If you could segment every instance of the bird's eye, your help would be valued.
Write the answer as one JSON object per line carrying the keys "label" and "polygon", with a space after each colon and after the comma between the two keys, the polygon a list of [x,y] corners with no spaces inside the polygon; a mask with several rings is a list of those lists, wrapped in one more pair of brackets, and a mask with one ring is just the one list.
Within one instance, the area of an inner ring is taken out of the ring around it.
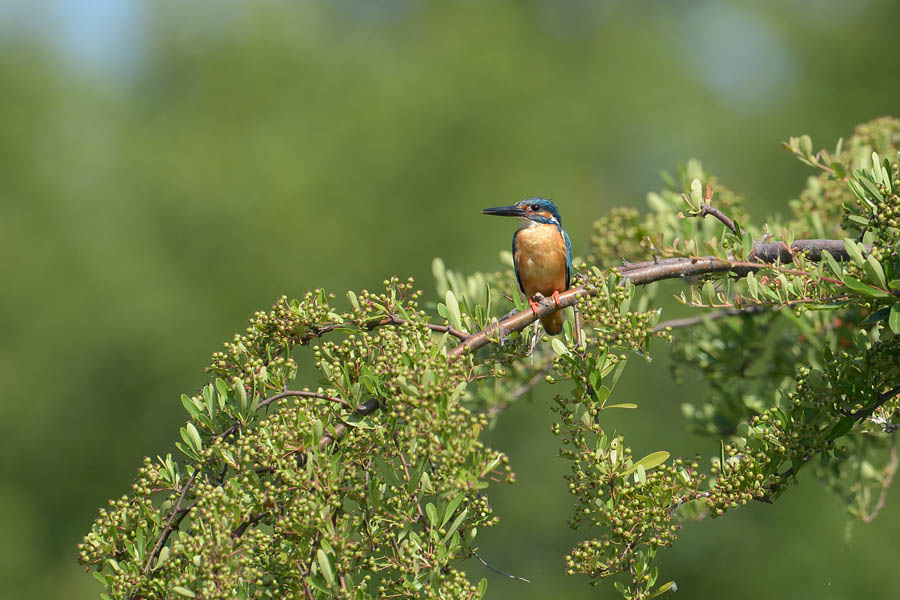
{"label": "bird's eye", "polygon": [[529,207],[531,211],[535,212],[538,210],[538,206],[536,205],[532,205]]}

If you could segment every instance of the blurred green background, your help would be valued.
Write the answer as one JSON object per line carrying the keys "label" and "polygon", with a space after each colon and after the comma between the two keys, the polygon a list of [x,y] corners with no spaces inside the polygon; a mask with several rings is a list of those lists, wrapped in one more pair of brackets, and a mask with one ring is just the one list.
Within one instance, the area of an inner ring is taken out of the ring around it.
{"label": "blurred green background", "polygon": [[[557,200],[577,253],[585,248],[592,220],[616,204],[642,206],[645,193],[660,186],[657,173],[696,156],[727,185],[747,195],[754,217],[784,210],[810,173],[778,146],[788,136],[809,132],[817,144],[830,146],[859,122],[898,111],[900,3],[895,0],[791,0],[708,2],[333,0],[329,2],[153,2],[133,0],[7,0],[0,4],[0,401],[0,572],[4,598],[96,598],[100,587],[76,565],[75,546],[107,499],[126,493],[142,456],[169,452],[185,417],[178,396],[201,386],[208,355],[276,297],[322,286],[335,291],[377,286],[388,275],[413,275],[430,290],[430,260],[441,255],[452,269],[493,271],[512,234],[511,223],[481,217],[479,209],[539,194]],[[900,504],[895,493],[880,518],[845,541],[846,518],[839,500],[808,478],[781,501],[686,527],[676,548],[660,555],[664,579],[677,579],[680,598],[893,598],[897,590],[896,549]],[[533,580],[531,585],[505,579],[472,562],[470,574],[488,577],[490,598],[615,597],[610,585],[598,590],[563,574],[563,556],[578,538],[565,524],[571,512],[547,401],[552,388],[544,388],[506,413],[488,441],[511,455],[519,483],[490,490],[501,526],[481,533],[481,555],[496,567]],[[670,384],[664,347],[651,363],[630,365],[619,395],[642,406],[619,422],[637,453],[664,448],[686,455],[715,452],[719,441],[688,436],[679,420],[680,399],[703,388]]]}

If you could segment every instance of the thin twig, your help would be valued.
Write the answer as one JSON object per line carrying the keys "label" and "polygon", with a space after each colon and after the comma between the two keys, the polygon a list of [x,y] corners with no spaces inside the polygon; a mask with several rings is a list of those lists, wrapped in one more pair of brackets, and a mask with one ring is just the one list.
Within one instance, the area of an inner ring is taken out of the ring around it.
{"label": "thin twig", "polygon": [[198,466],[182,487],[182,491],[175,505],[171,511],[169,517],[157,542],[150,554],[142,572],[145,576],[149,571],[153,562],[171,534],[181,521],[193,505],[189,506],[176,521],[176,517],[181,510],[181,506],[200,471]]}
{"label": "thin twig", "polygon": [[890,458],[888,463],[884,469],[884,478],[881,484],[882,488],[877,504],[870,513],[861,515],[860,519],[866,523],[872,522],[879,514],[885,505],[888,493],[891,486],[898,467],[897,437],[893,435],[890,450]]}
{"label": "thin twig", "polygon": [[733,233],[737,235],[738,233],[736,226],[733,220],[724,213],[724,212],[717,208],[705,203],[701,203],[701,208],[700,212],[697,216],[701,218],[707,215],[713,216],[724,224]]}
{"label": "thin twig", "polygon": [[258,404],[258,409],[263,408],[274,402],[289,397],[303,397],[327,400],[338,404],[350,410],[351,405],[342,398],[331,396],[321,393],[302,390],[285,390],[262,401]]}
{"label": "thin twig", "polygon": [[856,420],[862,420],[870,416],[876,410],[888,401],[900,394],[900,386],[899,386],[878,395],[876,403],[870,407],[849,413],[849,416]]}
{"label": "thin twig", "polygon": [[231,532],[231,537],[235,539],[239,539],[246,531],[250,527],[256,525],[265,515],[265,513],[260,513],[260,514],[251,516],[251,517],[242,523],[236,528]]}
{"label": "thin twig", "polygon": [[[900,385],[888,391],[879,394],[876,402],[873,406],[850,413],[846,413],[846,416],[852,417],[855,420],[860,421],[872,415],[872,413],[888,401],[900,394]],[[795,475],[795,471],[793,466],[780,475],[780,480],[784,481],[788,478]],[[801,458],[801,465],[810,460],[811,456],[805,455]],[[773,483],[769,485],[770,490],[774,490],[778,485]]]}
{"label": "thin twig", "polygon": [[576,346],[581,350],[583,346],[583,341],[582,320],[580,311],[577,305],[573,308],[574,316],[574,330],[575,340]]}
{"label": "thin twig", "polygon": [[754,306],[743,309],[732,308],[719,310],[701,314],[694,316],[669,320],[658,324],[653,328],[653,332],[663,331],[669,328],[674,329],[693,326],[706,322],[739,315],[751,315],[770,311],[766,308],[761,306]]}
{"label": "thin twig", "polygon": [[528,579],[510,574],[504,572],[499,570],[492,566],[483,559],[475,552],[473,550],[472,555],[476,558],[486,567],[492,571],[498,574],[514,580],[522,581],[528,583],[532,582]]}
{"label": "thin twig", "polygon": [[[314,339],[332,331],[336,330],[360,325],[352,323],[331,323],[318,327],[312,328],[299,339],[301,345],[306,345]],[[403,325],[410,322],[392,313],[382,317],[377,317],[364,322],[361,326],[368,330],[374,329],[381,326],[388,325]],[[424,324],[433,331],[440,333],[448,333],[461,340],[465,339],[470,335],[466,332],[446,325],[442,325],[431,323]]]}
{"label": "thin twig", "polygon": [[553,361],[549,360],[524,383],[513,391],[506,400],[486,410],[484,414],[489,417],[495,416],[506,409],[522,396],[532,389],[536,385],[545,379],[551,370],[553,365]]}

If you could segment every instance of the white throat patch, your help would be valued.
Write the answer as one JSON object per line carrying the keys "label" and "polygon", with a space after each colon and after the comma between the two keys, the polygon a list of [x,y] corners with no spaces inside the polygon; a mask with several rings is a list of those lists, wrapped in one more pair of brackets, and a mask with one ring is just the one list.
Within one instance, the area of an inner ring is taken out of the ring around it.
{"label": "white throat patch", "polygon": [[[541,223],[530,219],[526,217],[519,217],[521,222],[524,227],[532,227],[549,224],[547,223]],[[550,217],[552,224],[559,225],[558,220],[554,217]]]}

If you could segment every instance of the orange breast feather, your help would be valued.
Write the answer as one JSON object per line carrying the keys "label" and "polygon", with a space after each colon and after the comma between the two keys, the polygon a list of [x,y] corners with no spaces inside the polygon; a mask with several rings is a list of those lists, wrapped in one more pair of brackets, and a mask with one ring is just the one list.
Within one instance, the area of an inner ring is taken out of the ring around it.
{"label": "orange breast feather", "polygon": [[555,225],[539,224],[523,228],[517,232],[515,261],[522,284],[529,299],[538,292],[548,298],[554,291],[565,292],[566,266],[566,253],[565,242],[561,233]]}

